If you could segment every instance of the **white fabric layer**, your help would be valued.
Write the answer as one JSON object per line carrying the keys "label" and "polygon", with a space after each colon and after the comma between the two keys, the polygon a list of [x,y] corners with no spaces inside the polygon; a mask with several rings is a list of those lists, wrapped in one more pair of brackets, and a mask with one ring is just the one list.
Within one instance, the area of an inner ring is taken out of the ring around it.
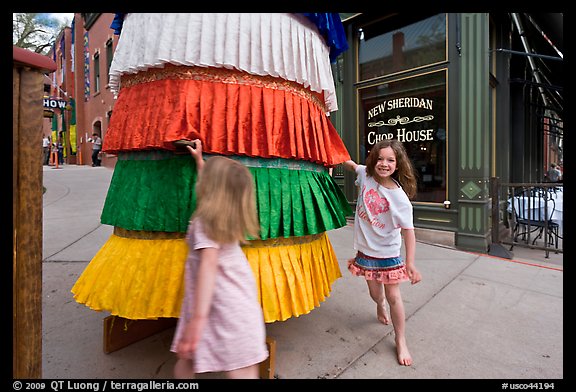
{"label": "white fabric layer", "polygon": [[302,15],[286,13],[133,13],[125,16],[120,37],[110,70],[110,88],[117,95],[120,88],[120,75],[128,73],[135,73],[152,68],[161,68],[165,63],[196,66],[233,68],[257,75],[270,75],[299,83],[312,90],[323,94],[328,112],[337,110],[337,103],[328,47],[315,25]]}

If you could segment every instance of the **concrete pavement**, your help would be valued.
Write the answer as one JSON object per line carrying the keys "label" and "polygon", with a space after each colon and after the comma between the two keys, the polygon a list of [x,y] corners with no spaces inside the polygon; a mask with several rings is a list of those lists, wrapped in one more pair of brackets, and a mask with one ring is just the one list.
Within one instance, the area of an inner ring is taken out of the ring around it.
{"label": "concrete pavement", "polygon": [[[551,255],[550,260],[544,258],[544,251],[514,249],[515,257],[511,260],[456,250],[451,247],[417,241],[416,264],[424,277],[418,285],[403,284],[402,290],[406,311],[407,339],[415,363],[410,367],[399,366],[396,361],[392,326],[384,326],[377,321],[375,305],[368,295],[366,283],[346,270],[346,260],[353,255],[352,240],[353,226],[349,226],[328,232],[344,275],[333,284],[331,296],[309,314],[266,325],[268,335],[276,340],[276,377],[280,379],[481,379],[560,380],[564,378],[563,297],[563,255]],[[114,228],[100,224],[100,216],[113,170],[103,167],[64,165],[59,170],[44,165],[43,180],[46,190],[43,200],[43,379],[171,379],[175,357],[169,350],[173,332],[173,327],[108,355],[103,352],[103,319],[109,314],[94,311],[74,301],[70,289],[91,259],[111,235]]]}

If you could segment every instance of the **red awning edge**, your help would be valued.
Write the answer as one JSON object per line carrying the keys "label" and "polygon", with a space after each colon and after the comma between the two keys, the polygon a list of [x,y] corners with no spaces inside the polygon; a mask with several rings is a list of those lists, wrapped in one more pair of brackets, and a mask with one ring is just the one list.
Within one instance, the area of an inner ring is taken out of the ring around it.
{"label": "red awning edge", "polygon": [[19,64],[39,69],[41,72],[50,73],[56,71],[56,64],[53,60],[48,57],[44,55],[40,54],[15,46],[13,46],[13,62]]}

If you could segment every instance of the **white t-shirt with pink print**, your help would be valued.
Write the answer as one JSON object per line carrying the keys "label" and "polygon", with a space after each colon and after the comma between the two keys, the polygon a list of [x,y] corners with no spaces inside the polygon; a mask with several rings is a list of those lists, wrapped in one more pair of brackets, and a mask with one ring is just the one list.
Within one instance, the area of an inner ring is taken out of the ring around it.
{"label": "white t-shirt with pink print", "polygon": [[369,256],[380,258],[396,257],[400,256],[402,242],[401,229],[414,229],[413,222],[413,207],[407,195],[397,181],[398,188],[388,189],[377,183],[373,177],[367,176],[366,165],[358,165],[356,169],[356,184],[359,188],[355,217],[354,248],[359,251]]}

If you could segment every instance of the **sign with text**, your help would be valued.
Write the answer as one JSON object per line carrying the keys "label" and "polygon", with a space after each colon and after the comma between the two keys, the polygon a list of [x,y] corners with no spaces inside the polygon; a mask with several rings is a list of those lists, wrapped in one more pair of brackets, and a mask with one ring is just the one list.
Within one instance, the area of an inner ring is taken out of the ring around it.
{"label": "sign with text", "polygon": [[403,142],[416,142],[420,141],[433,140],[433,128],[427,129],[422,129],[421,123],[425,122],[429,125],[432,123],[435,117],[433,113],[433,100],[428,98],[418,97],[401,97],[382,102],[367,111],[367,125],[368,129],[366,143],[370,146],[383,139],[390,139],[395,138]]}
{"label": "sign with text", "polygon": [[67,103],[66,101],[59,98],[45,97],[43,99],[43,107],[47,109],[59,109],[63,110],[67,107]]}
{"label": "sign with text", "polygon": [[363,164],[367,156],[375,144],[384,139],[397,139],[403,143],[418,175],[419,194],[418,199],[422,201],[443,202],[445,198],[446,170],[446,124],[447,120],[445,71],[442,71],[381,84],[361,89],[359,94],[360,102],[360,160]]}

